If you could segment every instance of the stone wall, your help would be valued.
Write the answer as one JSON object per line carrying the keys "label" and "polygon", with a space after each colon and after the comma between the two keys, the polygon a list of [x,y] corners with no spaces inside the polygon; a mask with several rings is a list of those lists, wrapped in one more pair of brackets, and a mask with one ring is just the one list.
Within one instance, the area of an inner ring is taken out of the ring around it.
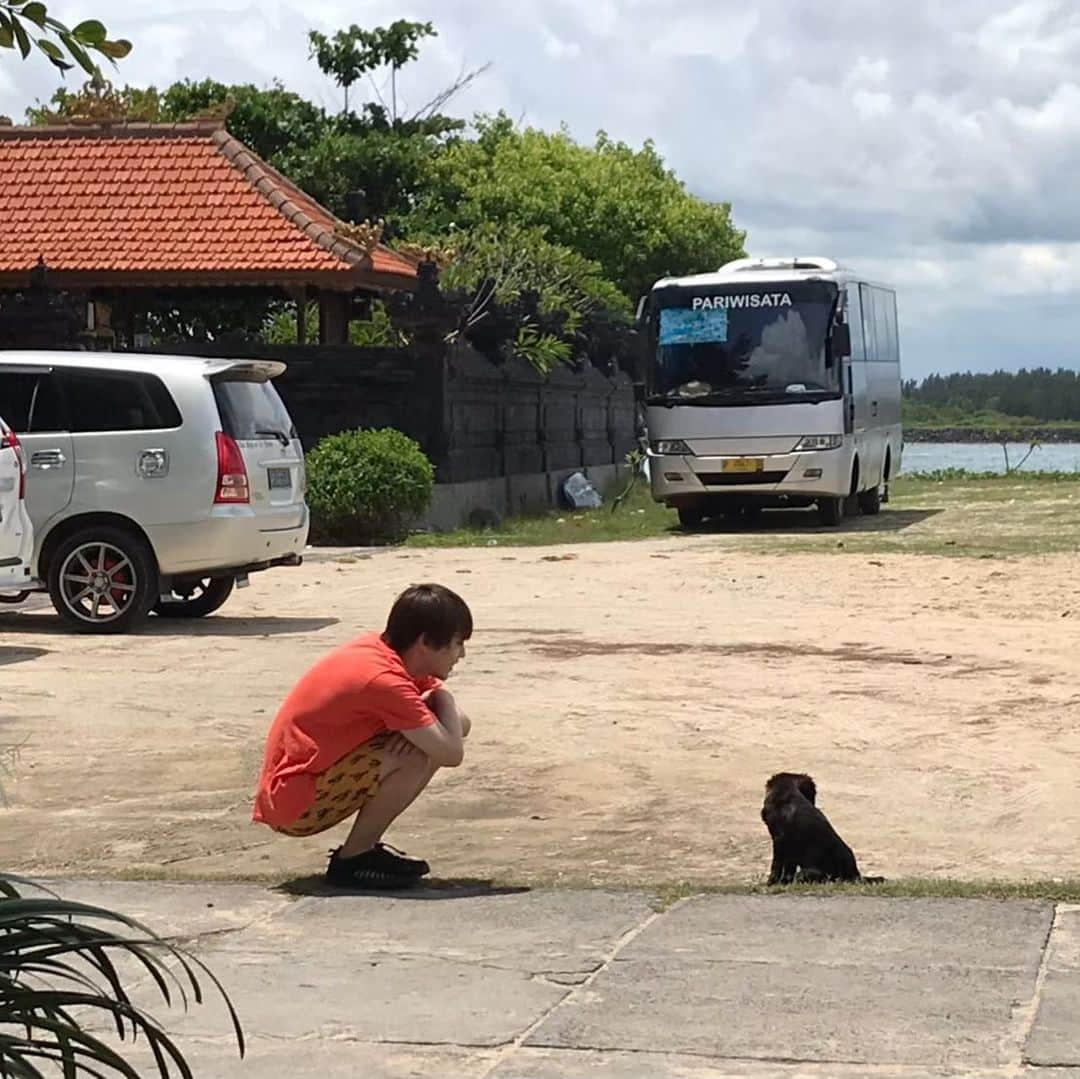
{"label": "stone wall", "polygon": [[[349,346],[296,345],[230,351],[230,355],[283,360],[288,368],[276,383],[307,449],[326,435],[358,427],[395,427],[417,440],[435,466],[439,491],[433,511],[445,528],[465,521],[474,508],[504,514],[536,511],[556,503],[562,480],[579,469],[597,477],[598,486],[611,486],[629,452],[637,447],[636,410],[632,379],[620,369],[609,376],[588,363],[578,370],[563,366],[545,377],[521,359],[495,364],[467,345],[432,352],[408,349],[362,349]],[[214,355],[212,345],[187,348],[190,354]]]}

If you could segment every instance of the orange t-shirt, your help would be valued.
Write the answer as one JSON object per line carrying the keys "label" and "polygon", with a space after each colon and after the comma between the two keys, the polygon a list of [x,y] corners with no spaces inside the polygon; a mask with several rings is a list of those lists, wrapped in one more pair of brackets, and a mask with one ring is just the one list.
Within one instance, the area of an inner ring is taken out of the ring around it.
{"label": "orange t-shirt", "polygon": [[254,806],[253,820],[276,827],[292,824],[314,803],[317,775],[379,733],[424,728],[438,721],[420,695],[442,685],[437,678],[412,679],[399,655],[374,631],[339,647],[322,658],[302,676],[282,704],[269,730]]}

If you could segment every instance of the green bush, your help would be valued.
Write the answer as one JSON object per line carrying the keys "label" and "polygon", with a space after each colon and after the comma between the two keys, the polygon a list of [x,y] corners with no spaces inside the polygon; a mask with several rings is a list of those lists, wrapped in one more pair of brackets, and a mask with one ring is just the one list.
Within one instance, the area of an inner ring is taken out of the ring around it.
{"label": "green bush", "polygon": [[316,543],[350,545],[372,545],[399,542],[406,537],[411,526],[430,503],[434,482],[434,468],[417,443],[400,431],[386,428],[346,431],[322,439],[307,455],[307,499],[312,515],[312,541]]}

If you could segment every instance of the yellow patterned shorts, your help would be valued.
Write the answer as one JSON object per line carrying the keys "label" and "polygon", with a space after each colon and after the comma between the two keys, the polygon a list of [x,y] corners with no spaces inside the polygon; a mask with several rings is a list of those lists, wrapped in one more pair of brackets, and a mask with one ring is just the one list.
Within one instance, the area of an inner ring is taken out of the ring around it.
{"label": "yellow patterned shorts", "polygon": [[389,735],[379,734],[346,755],[316,777],[316,792],[313,804],[294,824],[278,827],[277,831],[289,836],[298,837],[314,835],[329,829],[360,810],[378,792],[381,763],[381,751]]}

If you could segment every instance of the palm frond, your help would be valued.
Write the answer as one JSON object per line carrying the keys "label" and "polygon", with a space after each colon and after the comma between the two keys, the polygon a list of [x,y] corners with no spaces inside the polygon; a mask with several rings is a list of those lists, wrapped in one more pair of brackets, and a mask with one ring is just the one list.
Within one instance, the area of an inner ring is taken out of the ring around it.
{"label": "palm frond", "polygon": [[[183,1052],[156,1019],[130,999],[121,959],[133,960],[150,979],[165,1004],[203,1002],[202,977],[211,982],[226,1005],[241,1057],[245,1050],[243,1033],[236,1010],[217,977],[202,961],[134,919],[107,908],[66,900],[26,879],[0,873],[0,1079],[43,1079],[60,1074],[66,1079],[114,1079],[118,1076],[138,1079],[140,1073],[124,1054],[86,1027],[91,1020],[109,1019],[121,1043],[142,1038],[152,1054],[157,1075],[164,1079],[174,1076],[193,1079]],[[45,897],[23,895],[28,888],[46,892]]]}

